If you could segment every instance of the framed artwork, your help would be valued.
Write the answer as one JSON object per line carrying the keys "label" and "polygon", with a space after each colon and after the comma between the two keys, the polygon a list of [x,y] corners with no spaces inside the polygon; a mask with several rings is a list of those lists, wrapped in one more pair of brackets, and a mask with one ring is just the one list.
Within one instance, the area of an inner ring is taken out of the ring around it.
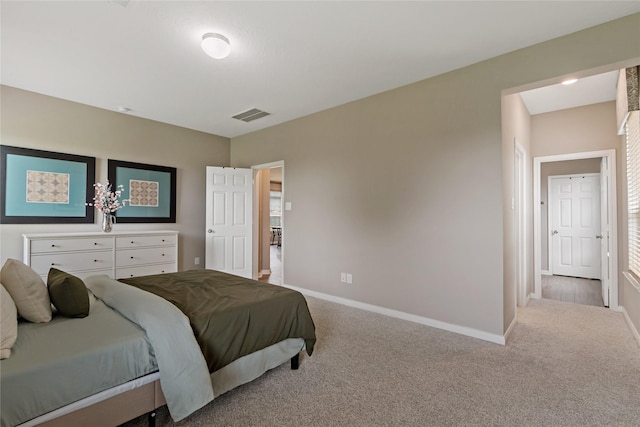
{"label": "framed artwork", "polygon": [[115,215],[118,223],[176,223],[176,168],[108,159],[108,177],[113,189],[123,185],[122,198],[127,201],[126,206],[116,211]]}
{"label": "framed artwork", "polygon": [[0,189],[0,224],[94,223],[94,209],[86,204],[93,198],[93,185],[95,177],[95,157],[90,157],[0,145]]}

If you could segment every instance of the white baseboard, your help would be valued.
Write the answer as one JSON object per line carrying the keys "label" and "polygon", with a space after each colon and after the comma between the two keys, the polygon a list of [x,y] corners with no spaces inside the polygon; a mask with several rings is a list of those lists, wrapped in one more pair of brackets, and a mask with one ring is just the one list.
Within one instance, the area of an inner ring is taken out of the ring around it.
{"label": "white baseboard", "polygon": [[[282,286],[295,290],[305,295],[325,300],[347,306],[385,315],[396,318],[409,321],[444,330],[502,345],[506,344],[506,336],[502,335],[494,334],[479,330],[424,317],[391,309],[344,298],[293,286],[284,283]],[[514,326],[515,319],[512,323]]]}
{"label": "white baseboard", "polygon": [[529,303],[533,297],[533,294],[528,294],[525,298],[524,304],[522,305],[519,304],[518,307],[522,307],[523,308],[527,307]]}
{"label": "white baseboard", "polygon": [[552,273],[550,271],[546,270],[541,270],[541,274],[544,275],[552,275]]}
{"label": "white baseboard", "polygon": [[626,322],[638,344],[640,347],[640,334],[631,320],[626,310],[623,306],[619,306],[620,311],[622,312]]}
{"label": "white baseboard", "polygon": [[517,311],[516,314],[513,319],[506,331],[504,335],[504,336],[505,344],[508,339],[515,326],[517,323]]}

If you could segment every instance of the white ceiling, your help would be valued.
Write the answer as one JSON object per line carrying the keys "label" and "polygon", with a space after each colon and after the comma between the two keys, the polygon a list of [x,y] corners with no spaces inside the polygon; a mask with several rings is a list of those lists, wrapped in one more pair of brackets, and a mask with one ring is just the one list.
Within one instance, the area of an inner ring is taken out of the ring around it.
{"label": "white ceiling", "polygon": [[521,96],[530,114],[534,115],[554,111],[608,101],[612,101],[616,99],[616,88],[618,77],[618,71],[611,72],[592,76],[580,79],[576,83],[569,85],[565,85],[559,84],[543,87],[529,91],[521,92]]}
{"label": "white ceiling", "polygon": [[[640,11],[639,1],[467,1],[366,2],[354,1],[251,2],[102,0],[94,1],[1,1],[1,55],[0,82],[10,86],[115,111],[120,106],[132,109],[128,114],[228,137],[244,134],[419,80]],[[199,47],[202,33],[221,32],[231,40],[232,54],[222,61],[207,57]],[[273,113],[250,124],[235,120],[230,116],[254,107]]]}

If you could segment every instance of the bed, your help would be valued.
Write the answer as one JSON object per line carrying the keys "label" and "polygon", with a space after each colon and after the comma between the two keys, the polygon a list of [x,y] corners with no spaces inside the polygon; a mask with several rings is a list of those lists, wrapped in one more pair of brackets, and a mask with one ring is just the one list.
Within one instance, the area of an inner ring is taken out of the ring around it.
{"label": "bed", "polygon": [[0,361],[0,387],[2,407],[1,426],[60,425],[117,425],[166,405],[175,421],[181,420],[223,393],[258,377],[268,370],[291,360],[292,368],[297,368],[299,353],[304,350],[311,355],[315,341],[315,328],[303,296],[295,291],[211,270],[196,270],[115,281],[106,276],[91,276],[84,281],[90,292],[90,314],[81,320],[55,316],[50,322],[41,324],[21,322],[12,357]]}

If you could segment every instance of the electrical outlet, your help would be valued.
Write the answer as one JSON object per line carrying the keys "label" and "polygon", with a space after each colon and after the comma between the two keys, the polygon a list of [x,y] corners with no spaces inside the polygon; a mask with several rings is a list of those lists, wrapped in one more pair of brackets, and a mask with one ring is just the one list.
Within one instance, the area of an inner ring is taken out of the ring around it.
{"label": "electrical outlet", "polygon": [[343,272],[341,272],[341,280],[340,278],[341,283],[346,283],[347,279],[347,273]]}
{"label": "electrical outlet", "polygon": [[346,283],[348,284],[352,284],[353,280],[352,275],[351,273],[347,273],[346,276]]}
{"label": "electrical outlet", "polygon": [[195,257],[194,262],[195,265],[199,265],[200,263],[200,259],[199,257]]}

